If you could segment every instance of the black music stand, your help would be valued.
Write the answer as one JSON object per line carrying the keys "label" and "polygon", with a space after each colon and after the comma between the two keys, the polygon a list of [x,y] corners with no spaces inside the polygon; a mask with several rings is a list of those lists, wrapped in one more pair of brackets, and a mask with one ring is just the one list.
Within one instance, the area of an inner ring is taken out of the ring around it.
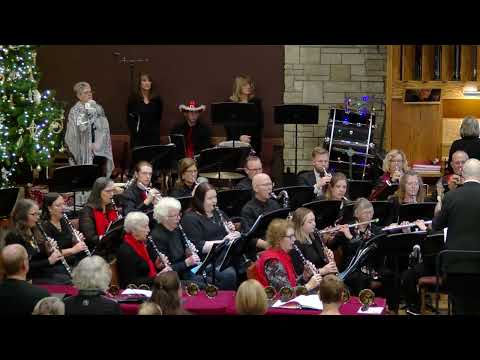
{"label": "black music stand", "polygon": [[170,141],[170,143],[173,143],[176,147],[176,161],[178,161],[186,157],[186,147],[185,138],[183,134],[171,134],[169,135]]}
{"label": "black music stand", "polygon": [[377,200],[381,201],[386,200],[387,200],[389,196],[393,195],[398,189],[398,184],[391,184],[393,185],[386,186],[384,190],[377,196]]}
{"label": "black music stand", "polygon": [[341,215],[340,207],[342,202],[338,200],[319,200],[303,204],[303,207],[309,208],[314,212],[316,220],[316,224],[317,228],[321,229],[326,227],[331,226],[338,220]]}
{"label": "black music stand", "polygon": [[368,180],[348,180],[348,192],[351,200],[355,200],[359,198],[360,197],[368,198],[373,188],[373,182]]}
{"label": "black music stand", "polygon": [[9,218],[12,211],[15,206],[18,195],[20,188],[13,187],[11,188],[0,189],[0,219],[2,219]]}
{"label": "black music stand", "polygon": [[318,105],[305,105],[301,104],[295,105],[280,105],[274,106],[274,122],[277,124],[295,124],[295,174],[297,174],[297,151],[298,147],[297,142],[298,124],[318,124],[319,114],[319,109]]}
{"label": "black music stand", "polygon": [[439,252],[445,249],[444,233],[442,229],[442,231],[428,234],[424,241],[420,244],[423,262],[434,268],[436,263],[436,258]]}
{"label": "black music stand", "polygon": [[[342,223],[346,224],[350,224],[354,222],[355,221],[354,212],[354,203],[352,203],[350,204],[344,205],[343,209],[342,210],[343,214],[342,219]],[[376,217],[375,215],[374,218]]]}
{"label": "black music stand", "polygon": [[218,207],[222,209],[230,218],[239,217],[241,213],[241,210],[246,203],[252,198],[252,190],[247,190],[234,189],[230,190],[219,191],[217,194],[217,201]]}
{"label": "black music stand", "polygon": [[137,164],[140,161],[147,161],[152,164],[154,173],[160,173],[163,171],[170,171],[176,167],[176,159],[177,153],[175,144],[168,144],[164,145],[155,145],[135,147],[132,151],[132,160],[133,164]]}
{"label": "black music stand", "polygon": [[204,270],[205,272],[207,267],[210,263],[212,266],[212,285],[215,285],[216,276],[215,275],[216,271],[216,267],[217,249],[219,245],[218,243],[214,243],[207,255],[200,265],[195,273],[196,274],[202,274]]}
{"label": "black music stand", "polygon": [[101,176],[101,169],[96,165],[74,165],[72,166],[67,166],[59,167],[54,170],[52,178],[48,182],[50,192],[55,192],[62,193],[73,192],[74,196],[74,209],[73,213],[76,214],[76,192],[86,191],[91,189],[96,179]]}
{"label": "black music stand", "polygon": [[289,215],[292,209],[288,208],[283,208],[275,210],[260,215],[247,233],[245,233],[245,237],[249,239],[252,238],[263,238],[270,223],[272,221],[277,218],[282,219],[286,219]]}
{"label": "black music stand", "polygon": [[97,254],[107,259],[107,260],[111,260],[111,257],[114,257],[116,252],[123,242],[124,226],[125,217],[124,217],[110,224],[107,230],[102,238],[96,246],[92,251],[92,255]]}
{"label": "black music stand", "polygon": [[386,201],[373,201],[370,203],[372,203],[374,210],[374,218],[378,218],[379,220],[380,221],[376,224],[379,226],[385,226],[390,225],[388,222],[392,215],[393,207],[393,203]]}
{"label": "black music stand", "polygon": [[294,186],[277,188],[272,191],[277,195],[283,190],[287,191],[289,198],[289,208],[294,211],[306,203],[311,202],[314,197],[314,190],[313,186],[306,186],[300,185],[302,186]]}
{"label": "black music stand", "polygon": [[218,172],[220,178],[222,172],[233,172],[242,167],[250,152],[250,148],[244,147],[239,147],[235,148],[215,148],[205,149],[200,152],[198,163],[199,172]]}
{"label": "black music stand", "polygon": [[187,196],[183,197],[180,197],[176,198],[181,204],[181,210],[184,212],[190,208],[191,206],[192,200],[192,196]]}
{"label": "black music stand", "polygon": [[400,205],[399,210],[399,222],[405,221],[412,222],[418,220],[418,219],[423,220],[432,220],[434,216],[434,211],[436,204],[435,202],[423,202],[425,203],[408,204],[404,204]]}

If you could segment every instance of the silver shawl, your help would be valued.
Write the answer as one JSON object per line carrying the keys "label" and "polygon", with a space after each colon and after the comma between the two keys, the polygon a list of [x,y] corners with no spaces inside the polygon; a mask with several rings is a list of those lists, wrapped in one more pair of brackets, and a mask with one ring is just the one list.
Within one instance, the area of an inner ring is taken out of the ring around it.
{"label": "silver shawl", "polygon": [[[102,107],[92,100],[84,105],[79,101],[72,107],[69,113],[67,127],[65,135],[65,142],[75,159],[76,165],[87,165],[92,164],[94,155],[101,156],[107,158],[107,177],[110,177],[114,167],[109,124]],[[92,143],[92,123],[94,124],[95,130],[95,142],[92,149],[89,148]]]}

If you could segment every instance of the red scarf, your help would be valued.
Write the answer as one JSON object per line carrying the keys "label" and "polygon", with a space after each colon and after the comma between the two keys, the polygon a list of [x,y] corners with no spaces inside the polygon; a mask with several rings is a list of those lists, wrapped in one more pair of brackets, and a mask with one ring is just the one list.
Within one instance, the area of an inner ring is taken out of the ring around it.
{"label": "red scarf", "polygon": [[124,241],[129,245],[130,245],[137,255],[139,255],[142,259],[146,261],[149,268],[149,272],[148,276],[151,277],[155,277],[157,272],[153,263],[148,254],[146,246],[144,242],[136,240],[133,236],[132,234],[126,233],[124,237]]}
{"label": "red scarf", "polygon": [[296,276],[290,255],[280,248],[273,249],[269,249],[263,252],[259,258],[256,263],[256,275],[260,283],[265,287],[270,285],[266,277],[264,269],[265,269],[265,263],[269,260],[276,259],[282,264],[284,268],[287,273],[290,284],[292,288],[296,287]]}
{"label": "red scarf", "polygon": [[193,160],[194,156],[194,146],[192,138],[193,130],[193,128],[189,126],[187,132],[185,139],[186,144],[186,157],[192,158]]}
{"label": "red scarf", "polygon": [[105,215],[102,211],[97,209],[93,209],[94,221],[95,219],[96,232],[98,236],[104,235],[106,230],[111,222],[113,222],[118,219],[117,218],[117,213],[113,210],[107,210]]}

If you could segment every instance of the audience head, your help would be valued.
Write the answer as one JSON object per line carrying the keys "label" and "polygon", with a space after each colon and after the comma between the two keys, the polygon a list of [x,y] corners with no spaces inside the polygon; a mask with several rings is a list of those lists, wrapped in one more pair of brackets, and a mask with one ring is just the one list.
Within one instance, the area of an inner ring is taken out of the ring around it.
{"label": "audience head", "polygon": [[49,192],[44,198],[42,210],[42,219],[48,221],[52,219],[59,219],[63,216],[65,208],[65,201],[63,197],[59,193],[53,192]]}
{"label": "audience head", "polygon": [[144,212],[134,211],[127,214],[124,223],[124,228],[125,232],[132,235],[136,240],[141,241],[146,241],[148,235],[150,231],[149,226],[149,218]]}
{"label": "audience head", "polygon": [[356,200],[354,206],[354,215],[356,219],[360,222],[369,221],[373,219],[374,211],[373,205],[372,204],[368,199],[361,197]]}
{"label": "audience head", "polygon": [[420,175],[414,171],[409,170],[400,178],[399,187],[396,193],[400,200],[400,202],[404,202],[405,199],[409,197],[416,197],[416,202],[423,202],[425,197],[425,191],[422,179]]}
{"label": "audience head", "polygon": [[12,212],[11,216],[13,225],[19,230],[23,232],[36,226],[36,224],[40,217],[40,213],[39,208],[36,202],[32,200],[28,199],[20,199],[16,204]]}
{"label": "audience head", "polygon": [[394,174],[395,170],[399,170],[405,172],[409,170],[408,165],[407,159],[405,153],[401,150],[396,149],[392,149],[387,153],[383,162],[383,166],[382,168],[385,173]]}
{"label": "audience head", "polygon": [[285,252],[289,252],[293,247],[295,241],[294,226],[292,222],[288,220],[282,219],[274,219],[269,225],[266,232],[266,241],[270,244],[272,248],[285,250]]}
{"label": "audience head", "polygon": [[18,244],[12,244],[4,247],[1,252],[2,262],[6,277],[18,277],[22,279],[26,279],[26,276],[29,270],[29,263],[28,254],[26,250],[22,245]]}
{"label": "audience head", "polygon": [[480,130],[478,120],[474,117],[470,115],[471,116],[466,116],[463,120],[460,129],[460,136],[463,138],[478,138],[480,135]]}
{"label": "audience head", "polygon": [[163,315],[162,309],[161,309],[159,305],[151,301],[147,301],[140,305],[138,312],[138,315]]}
{"label": "audience head", "polygon": [[169,271],[158,274],[154,280],[151,301],[159,305],[165,315],[178,315],[184,313],[181,303],[182,292],[181,283],[177,273],[173,271]]}
{"label": "audience head", "polygon": [[256,279],[250,279],[243,282],[239,287],[237,291],[235,300],[237,313],[241,315],[262,315],[266,313],[268,309],[268,301],[267,296],[263,287]]}
{"label": "audience head", "polygon": [[143,186],[148,187],[150,184],[153,172],[153,168],[150,162],[146,161],[139,161],[135,166],[135,171],[134,175],[137,180],[137,182],[141,183]]}
{"label": "audience head", "polygon": [[86,82],[82,81],[83,82],[79,82],[74,85],[73,90],[79,101],[84,104],[93,99],[93,93],[90,84]]}
{"label": "audience head", "polygon": [[273,188],[273,184],[269,175],[262,173],[254,176],[252,180],[252,187],[256,198],[261,201],[267,201],[270,197]]}
{"label": "audience head", "polygon": [[254,176],[263,172],[263,168],[262,163],[260,158],[256,156],[248,156],[246,160],[245,159],[244,170],[245,172],[250,179],[253,179]]}
{"label": "audience head", "polygon": [[32,315],[65,315],[65,306],[63,302],[59,299],[55,297],[47,297],[38,301],[33,311]]}
{"label": "audience head", "polygon": [[192,210],[196,211],[204,215],[208,213],[212,213],[214,209],[217,204],[217,194],[215,189],[212,185],[207,182],[204,182],[195,187],[192,199]]}
{"label": "audience head", "polygon": [[450,164],[451,168],[452,167],[454,174],[458,175],[462,175],[463,167],[465,163],[469,158],[468,154],[461,150],[460,150],[453,152]]}
{"label": "audience head", "polygon": [[320,299],[324,305],[336,304],[339,308],[342,303],[344,289],[344,285],[343,281],[333,274],[330,274],[323,277],[319,287],[319,295]]}
{"label": "audience head", "polygon": [[111,203],[113,198],[114,190],[114,181],[105,177],[98,177],[95,181],[88,199],[87,203],[93,207],[97,209],[101,209]]}
{"label": "audience head", "polygon": [[75,287],[82,290],[97,290],[106,291],[109,287],[111,281],[112,273],[109,265],[102,257],[95,255],[83,258],[73,270],[72,276],[72,280]]}
{"label": "audience head", "polygon": [[255,87],[254,83],[252,79],[249,75],[239,75],[235,77],[233,84],[233,94],[230,99],[236,102],[240,102],[245,97],[249,100],[255,96]]}
{"label": "audience head", "polygon": [[467,180],[479,180],[480,182],[480,161],[474,158],[473,158],[466,161],[463,167],[463,175],[466,181]]}
{"label": "audience head", "polygon": [[156,221],[161,224],[169,230],[172,231],[177,227],[180,221],[181,217],[181,203],[177,199],[170,197],[162,197],[157,203],[154,208],[153,216]]}
{"label": "audience head", "polygon": [[326,192],[326,198],[329,200],[343,200],[343,197],[346,196],[348,183],[346,176],[342,172],[338,172],[333,175]]}
{"label": "audience head", "polygon": [[192,187],[195,183],[197,179],[198,173],[197,166],[195,160],[187,157],[180,160],[178,167],[178,172],[179,178],[176,185],[180,185],[184,184],[188,187]]}
{"label": "audience head", "polygon": [[312,164],[314,168],[317,172],[321,172],[323,170],[327,170],[329,166],[329,155],[328,150],[327,150],[322,147],[315,147],[312,151]]}
{"label": "audience head", "polygon": [[310,236],[314,231],[316,226],[315,217],[314,213],[309,208],[301,207],[294,211],[292,218],[292,221],[294,225],[295,231],[295,237],[299,242],[303,244],[307,243],[311,243]]}

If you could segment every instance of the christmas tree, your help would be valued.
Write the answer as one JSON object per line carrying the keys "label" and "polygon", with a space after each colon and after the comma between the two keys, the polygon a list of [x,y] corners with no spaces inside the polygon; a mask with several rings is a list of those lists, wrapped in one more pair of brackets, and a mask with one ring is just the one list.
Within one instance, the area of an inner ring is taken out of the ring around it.
{"label": "christmas tree", "polygon": [[50,165],[54,156],[59,151],[63,151],[63,141],[62,136],[64,113],[63,106],[55,100],[53,91],[46,90],[42,94],[38,89],[40,74],[36,65],[36,47],[29,45],[0,45],[0,188],[12,185],[16,176],[20,175],[22,171],[40,171]]}

